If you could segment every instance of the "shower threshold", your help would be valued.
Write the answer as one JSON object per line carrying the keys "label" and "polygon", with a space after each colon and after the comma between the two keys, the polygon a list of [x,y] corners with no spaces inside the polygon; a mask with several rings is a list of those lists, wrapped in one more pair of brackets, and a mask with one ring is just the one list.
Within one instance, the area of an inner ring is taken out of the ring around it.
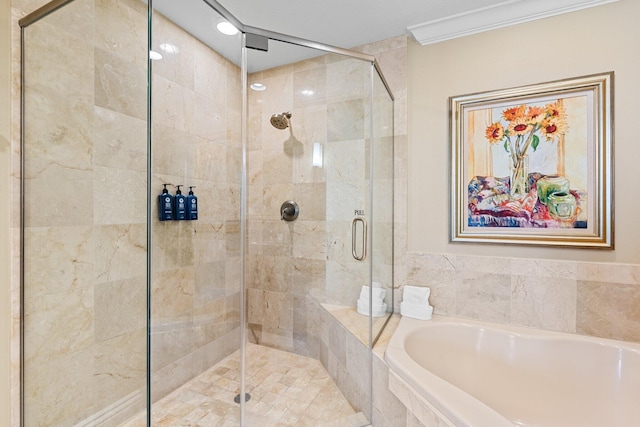
{"label": "shower threshold", "polygon": [[[247,367],[246,392],[252,396],[245,404],[245,427],[261,426],[358,427],[369,425],[366,417],[352,408],[318,360],[255,344],[247,344],[246,355]],[[187,426],[211,427],[215,426],[236,427],[240,425],[239,405],[233,401],[240,389],[240,352],[237,351],[152,405],[152,427]],[[120,426],[122,427],[146,427],[146,416],[143,412]]]}

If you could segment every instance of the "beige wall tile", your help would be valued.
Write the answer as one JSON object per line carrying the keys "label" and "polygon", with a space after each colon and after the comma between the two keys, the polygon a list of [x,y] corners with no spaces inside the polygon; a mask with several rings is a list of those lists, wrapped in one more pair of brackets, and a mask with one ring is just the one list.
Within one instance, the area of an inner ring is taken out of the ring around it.
{"label": "beige wall tile", "polygon": [[291,229],[291,237],[292,243],[290,248],[292,257],[311,260],[325,260],[327,252],[326,249],[326,233],[324,221],[305,221],[299,220]]}
{"label": "beige wall tile", "polygon": [[25,252],[35,254],[24,262],[25,292],[25,297],[37,297],[51,293],[62,293],[81,287],[90,286],[94,277],[94,265],[95,259],[92,252],[93,248],[92,231],[91,227],[46,227],[40,228],[30,227],[25,229],[24,242]]}
{"label": "beige wall tile", "polygon": [[606,263],[591,263],[581,262],[577,264],[577,279],[585,281],[598,281],[610,283],[636,285],[640,284],[640,265],[636,264]]}
{"label": "beige wall tile", "polygon": [[456,315],[466,317],[487,321],[492,321],[500,323],[509,323],[511,316],[511,276],[503,274],[480,273],[473,271],[464,271],[462,279],[456,282]]}
{"label": "beige wall tile", "polygon": [[[93,343],[94,305],[94,292],[92,286],[80,286],[66,292],[59,292],[40,295],[26,295],[23,305],[25,313],[24,324],[24,364],[30,369],[47,364],[51,360],[89,349]],[[28,391],[38,389],[48,382],[40,382],[39,376],[34,376],[26,386]]]}
{"label": "beige wall tile", "polygon": [[577,332],[584,334],[627,341],[640,342],[640,286],[610,283],[603,281],[585,281],[579,280],[577,288]]}
{"label": "beige wall tile", "polygon": [[[137,333],[144,330],[146,326],[146,279],[143,275],[136,278],[127,279],[104,283],[97,285],[94,292],[94,305],[95,309],[94,318],[94,342],[103,343],[120,336],[127,334],[133,334],[141,340],[136,345],[146,348],[146,340]],[[135,348],[136,343],[133,342],[126,346],[120,347],[112,343],[106,347],[112,351],[116,348]],[[125,354],[121,357],[126,357],[126,351]]]}
{"label": "beige wall tile", "polygon": [[117,169],[95,166],[93,173],[93,211],[95,224],[115,224],[146,223],[146,207],[147,177],[146,172]]}
{"label": "beige wall tile", "polygon": [[553,330],[572,333],[576,333],[576,300],[577,284],[574,279],[558,277],[549,277],[514,275],[512,279],[511,312],[511,322],[518,325],[529,326],[547,330]]}
{"label": "beige wall tile", "polygon": [[146,70],[147,64],[147,4],[129,0],[93,0],[95,11],[95,21],[90,23],[94,32],[94,41],[95,47],[119,56],[125,61]]}
{"label": "beige wall tile", "polygon": [[194,90],[195,86],[194,79],[196,48],[196,44],[201,44],[198,41],[175,24],[160,14],[156,13],[153,20],[152,28],[153,50],[161,54],[163,59],[153,62],[153,71],[158,74],[190,90]]}
{"label": "beige wall tile", "polygon": [[195,287],[194,282],[195,272],[193,267],[185,267],[172,270],[168,270],[155,273],[152,278],[152,316],[154,324],[160,324],[166,321],[188,319],[192,317],[194,309],[194,301]]}
{"label": "beige wall tile", "polygon": [[145,121],[111,110],[98,107],[94,107],[93,161],[95,165],[117,169],[146,171],[147,147],[147,129]]}
{"label": "beige wall tile", "polygon": [[[225,102],[227,97],[231,98],[235,95],[227,92],[227,85],[233,83],[227,81],[227,67],[228,61],[213,51],[207,46],[194,39],[194,55],[193,53],[194,65],[193,69],[194,77],[194,91],[211,99],[218,99]],[[229,89],[234,90],[239,86],[234,84]]]}
{"label": "beige wall tile", "polygon": [[49,358],[46,363],[33,365],[25,373],[24,381],[26,393],[25,398],[29,404],[25,406],[25,411],[23,421],[24,425],[73,425],[93,414],[95,409],[92,392],[86,392],[93,389],[93,350],[87,347],[83,350],[67,354],[61,357]]}
{"label": "beige wall tile", "polygon": [[[142,399],[146,384],[146,329],[142,323],[142,328],[112,338],[96,345],[93,362],[94,374],[94,382],[92,386],[96,407],[101,408],[107,407],[133,392],[140,391],[141,398],[132,410],[139,411],[144,409],[144,399]],[[125,347],[128,351],[113,351]],[[127,414],[133,416],[136,412]]]}
{"label": "beige wall tile", "polygon": [[639,268],[636,264],[597,263],[536,259],[527,259],[414,252],[409,252],[407,259],[407,284],[417,286],[427,286],[431,288],[430,302],[437,314],[475,318],[500,323],[509,323],[549,330],[583,334],[629,341],[638,341],[638,280]]}
{"label": "beige wall tile", "polygon": [[299,71],[293,72],[293,99],[296,112],[303,107],[316,104],[324,105],[326,102],[327,70],[323,63],[318,66]]}
{"label": "beige wall tile", "polygon": [[91,170],[81,169],[86,166],[76,167],[67,167],[45,160],[42,164],[48,163],[42,170],[31,178],[27,178],[25,183],[26,191],[34,196],[28,198],[24,201],[25,207],[25,223],[34,227],[63,226],[78,226],[89,225],[93,223],[93,202],[94,198],[93,189],[93,174]]}
{"label": "beige wall tile", "polygon": [[365,137],[365,102],[364,98],[358,98],[356,99],[332,103],[327,106],[327,117],[328,129],[327,138],[328,142],[334,142],[358,140]]}
{"label": "beige wall tile", "polygon": [[145,67],[127,61],[109,51],[96,48],[94,52],[95,64],[95,101],[97,106],[113,110],[145,121],[147,116],[146,105],[147,83],[147,71]]}
{"label": "beige wall tile", "polygon": [[[341,101],[356,100],[368,95],[370,91],[370,69],[371,65],[366,62],[346,57],[329,56],[328,59],[326,75],[327,82],[326,95],[328,102],[337,103]],[[356,139],[354,138],[343,138],[346,139]]]}
{"label": "beige wall tile", "polygon": [[92,258],[93,276],[91,283],[111,282],[112,281],[144,276],[146,267],[146,228],[144,224],[126,224],[122,225],[111,225],[92,228],[90,252]]}

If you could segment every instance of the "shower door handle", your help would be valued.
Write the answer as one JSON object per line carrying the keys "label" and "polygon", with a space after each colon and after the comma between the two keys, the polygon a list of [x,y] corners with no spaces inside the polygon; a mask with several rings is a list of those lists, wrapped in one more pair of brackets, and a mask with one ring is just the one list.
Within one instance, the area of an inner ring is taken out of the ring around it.
{"label": "shower door handle", "polygon": [[[363,261],[366,257],[367,237],[367,224],[365,220],[361,218],[354,218],[352,222],[352,254],[353,258],[359,261]],[[357,236],[359,227],[361,230],[360,249],[360,253],[358,253],[358,240]]]}

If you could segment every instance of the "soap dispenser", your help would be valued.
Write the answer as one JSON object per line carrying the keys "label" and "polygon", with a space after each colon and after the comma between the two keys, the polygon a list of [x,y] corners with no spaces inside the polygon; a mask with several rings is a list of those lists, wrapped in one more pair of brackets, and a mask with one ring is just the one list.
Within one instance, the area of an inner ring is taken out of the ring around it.
{"label": "soap dispenser", "polygon": [[187,219],[186,210],[186,197],[182,193],[180,189],[181,185],[176,185],[177,190],[174,199],[174,220],[183,220]]}
{"label": "soap dispenser", "polygon": [[187,218],[189,220],[198,220],[198,213],[197,196],[194,195],[193,190],[194,186],[189,186],[189,192],[186,198],[186,202]]}
{"label": "soap dispenser", "polygon": [[158,197],[158,212],[160,221],[172,220],[174,216],[174,197],[168,192],[167,187],[168,184],[163,184],[164,187],[161,194]]}

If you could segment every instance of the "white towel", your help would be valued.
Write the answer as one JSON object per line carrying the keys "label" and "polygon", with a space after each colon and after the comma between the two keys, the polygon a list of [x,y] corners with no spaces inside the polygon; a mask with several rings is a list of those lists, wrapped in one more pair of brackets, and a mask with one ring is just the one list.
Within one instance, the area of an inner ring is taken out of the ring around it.
{"label": "white towel", "polygon": [[430,288],[426,287],[404,286],[403,291],[403,301],[413,304],[420,304],[427,305],[430,292]]}
{"label": "white towel", "polygon": [[[372,293],[372,297],[375,301],[376,299],[381,300],[385,299],[386,294],[386,290],[383,288],[378,287],[374,286],[371,291]],[[369,289],[371,289],[367,286],[362,286],[361,292],[360,295],[360,299],[364,300],[364,299],[368,300],[369,298]]]}
{"label": "white towel", "polygon": [[[383,305],[379,308],[375,308],[372,310],[372,317],[382,317],[386,315],[386,311],[387,305],[385,304],[381,304]],[[369,308],[367,307],[362,307],[358,303],[357,312],[362,315],[369,316]]]}
{"label": "white towel", "polygon": [[432,316],[433,311],[433,307],[429,305],[414,304],[406,302],[401,302],[401,315],[422,320],[430,320]]}
{"label": "white towel", "polygon": [[[368,301],[364,301],[358,300],[357,302],[357,306],[362,308],[368,310],[369,306],[369,305]],[[373,310],[378,310],[382,308],[382,307],[386,305],[383,301],[378,302],[380,303],[374,303],[372,306]]]}

